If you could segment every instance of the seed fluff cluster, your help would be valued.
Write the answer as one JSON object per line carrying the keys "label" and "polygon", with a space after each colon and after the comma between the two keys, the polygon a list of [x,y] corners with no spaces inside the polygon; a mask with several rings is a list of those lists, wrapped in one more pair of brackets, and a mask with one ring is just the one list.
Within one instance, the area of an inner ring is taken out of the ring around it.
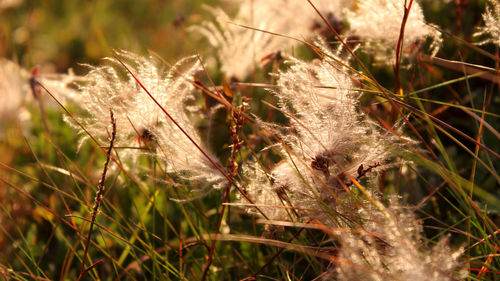
{"label": "seed fluff cluster", "polygon": [[[375,55],[375,58],[381,61],[393,58],[399,37],[404,14],[405,6],[410,1],[390,0],[362,0],[356,5],[356,9],[347,12],[352,33],[360,38],[364,43],[362,49]],[[412,49],[412,44],[422,43],[427,38],[431,38],[432,42],[431,47],[432,55],[435,55],[439,49],[442,39],[439,31],[427,24],[424,18],[423,12],[421,7],[417,1],[413,1],[405,26],[404,39],[403,43],[408,51]]]}
{"label": "seed fluff cluster", "polygon": [[[209,8],[215,16],[216,23],[207,21],[198,26],[193,27],[193,30],[205,36],[216,49],[221,63],[221,70],[227,75],[243,81],[246,76],[262,64],[265,58],[278,52],[286,52],[299,45],[301,41],[290,39],[290,37],[302,40],[324,30],[323,26],[317,15],[309,4],[305,1],[295,1],[287,0],[267,1],[263,0],[251,1],[234,1],[239,7],[237,15],[231,19],[223,10]],[[344,11],[343,7],[351,6],[354,1],[350,0],[332,1],[322,0],[315,4],[336,26],[342,23]]]}
{"label": "seed fluff cluster", "polygon": [[[224,182],[223,176],[179,128],[180,126],[202,150],[207,151],[191,117],[197,108],[194,104],[194,95],[193,76],[202,69],[197,57],[189,57],[179,61],[168,70],[160,60],[153,57],[143,57],[129,52],[121,51],[113,58],[107,58],[108,65],[94,67],[89,66],[90,70],[85,77],[85,83],[79,83],[80,105],[87,115],[83,117],[77,117],[77,120],[89,134],[104,144],[110,133],[107,129],[109,125],[109,121],[105,113],[111,108],[115,114],[117,126],[116,145],[122,157],[135,159],[141,155],[157,156],[165,162],[167,172],[179,175],[186,179],[198,181],[218,187]],[[135,79],[132,74],[143,84],[152,97],[151,98]],[[72,123],[83,134],[84,130],[76,124]],[[131,73],[125,71],[121,63],[127,66]],[[163,110],[167,112],[177,124],[170,119]],[[144,152],[145,148],[149,148],[149,152]]]}
{"label": "seed fluff cluster", "polygon": [[[279,100],[279,110],[289,118],[289,126],[283,127],[274,124],[260,123],[283,141],[279,150],[284,160],[269,173],[274,185],[270,189],[250,188],[250,192],[266,201],[268,197],[274,198],[276,193],[291,193],[288,199],[293,206],[319,206],[324,202],[332,202],[347,195],[353,184],[352,179],[373,180],[379,170],[386,166],[393,150],[398,146],[395,138],[392,134],[384,132],[358,109],[359,92],[353,90],[353,78],[346,67],[336,62],[342,59],[331,52],[323,44],[322,51],[326,59],[307,62],[292,58],[289,62],[289,70],[278,73],[277,90],[272,92]],[[279,216],[269,214],[270,218],[283,219],[286,214],[283,210],[271,208],[270,212],[279,213]]]}
{"label": "seed fluff cluster", "polygon": [[359,110],[359,93],[353,89],[356,76],[348,72],[348,63],[321,43],[320,48],[323,54],[323,60],[307,62],[291,58],[288,70],[278,73],[277,90],[272,91],[279,99],[278,109],[289,119],[289,126],[285,127],[261,122],[261,126],[282,141],[275,145],[283,160],[267,171],[257,162],[248,165],[246,172],[251,181],[247,188],[248,195],[254,200],[255,206],[248,207],[249,212],[258,214],[255,207],[272,221],[315,221],[331,230],[332,239],[339,245],[339,261],[331,265],[331,270],[323,274],[326,281],[335,276],[340,280],[452,280],[454,271],[459,267],[460,251],[454,252],[447,248],[445,239],[435,246],[427,249],[420,235],[422,228],[413,215],[413,210],[402,206],[396,196],[384,204],[381,196],[375,188],[378,171],[403,162],[396,159],[397,151],[404,151],[403,143],[415,143],[410,139],[385,132]]}
{"label": "seed fluff cluster", "polygon": [[[294,47],[300,46],[300,41],[314,38],[318,35],[335,39],[328,26],[307,1],[278,0],[274,1],[256,0],[243,0],[234,2],[239,5],[237,14],[233,19],[220,9],[211,9],[217,22],[205,22],[191,29],[205,36],[217,51],[222,71],[228,76],[243,80],[272,54],[293,52]],[[320,0],[312,2],[328,23],[332,27],[345,39],[361,43],[363,51],[373,54],[376,60],[383,63],[393,63],[398,40],[405,10],[408,1],[400,0],[362,0],[358,1],[348,0]],[[432,42],[430,47],[434,56],[437,52],[441,43],[441,35],[437,30],[426,23],[422,9],[417,1],[413,1],[405,27],[403,55],[407,57],[412,55],[419,45],[429,38]]]}
{"label": "seed fluff cluster", "polygon": [[473,35],[478,36],[489,35],[490,37],[479,42],[479,44],[494,43],[492,44],[500,45],[500,1],[496,0],[491,0],[487,2],[490,4],[486,6],[486,11],[483,15],[484,25]]}
{"label": "seed fluff cluster", "polygon": [[447,243],[446,239],[441,239],[431,247],[425,245],[422,235],[422,225],[417,221],[411,208],[401,205],[400,200],[397,196],[392,196],[385,207],[380,201],[377,209],[371,204],[363,204],[359,211],[359,216],[363,218],[364,225],[353,227],[350,232],[334,230],[341,246],[338,258],[343,262],[332,265],[331,272],[326,273],[323,280],[330,280],[331,277],[336,276],[337,280],[371,280],[375,281],[392,280],[455,280],[465,278],[467,274],[458,270],[460,266],[459,259],[464,249],[451,250]]}
{"label": "seed fluff cluster", "polygon": [[[257,159],[245,161],[242,166],[243,194],[238,200],[246,205],[248,213],[261,214],[272,221],[313,222],[324,226],[338,250],[337,259],[320,278],[346,280],[451,280],[459,267],[460,251],[452,252],[443,239],[434,247],[428,247],[421,237],[422,228],[415,218],[413,210],[402,205],[396,195],[384,201],[376,186],[378,175],[385,168],[406,163],[398,157],[405,152],[405,143],[416,143],[402,134],[401,125],[393,128],[396,134],[383,129],[362,112],[360,105],[360,77],[353,73],[341,49],[332,51],[322,38],[316,42],[322,58],[309,62],[288,56],[286,69],[275,73],[276,87],[268,91],[278,99],[277,108],[289,120],[286,125],[257,121],[257,125],[275,141],[268,149],[278,154],[282,161],[266,166]],[[140,155],[152,156],[164,160],[166,172],[197,183],[206,191],[220,188],[228,182],[208,158],[220,167],[220,162],[208,152],[195,125],[194,116],[198,111],[194,95],[194,76],[203,69],[195,56],[182,59],[170,68],[154,57],[142,57],[122,50],[115,58],[107,58],[108,65],[93,67],[78,85],[80,105],[87,115],[77,117],[77,128],[104,143],[109,136],[107,112],[111,108],[115,114],[117,125],[116,145],[122,157],[135,159]],[[207,22],[193,28],[208,38],[211,44],[217,48],[222,70],[227,75],[242,81],[267,55],[297,46],[298,42],[285,37],[230,24],[231,21],[269,31],[304,38],[320,35],[315,11],[305,3],[297,1],[254,1],[240,1],[240,8],[234,21],[220,9],[212,9],[216,22]],[[389,0],[370,1],[317,1],[317,6],[330,23],[341,30],[344,21],[351,23],[345,36],[359,36],[367,47],[381,53],[395,49],[404,12],[403,1]],[[420,5],[414,1],[408,20],[404,45],[410,45],[427,37],[439,38],[425,23]],[[383,24],[387,29],[372,29]],[[144,86],[151,96],[142,88],[138,81]],[[209,154],[204,155],[197,146]]]}

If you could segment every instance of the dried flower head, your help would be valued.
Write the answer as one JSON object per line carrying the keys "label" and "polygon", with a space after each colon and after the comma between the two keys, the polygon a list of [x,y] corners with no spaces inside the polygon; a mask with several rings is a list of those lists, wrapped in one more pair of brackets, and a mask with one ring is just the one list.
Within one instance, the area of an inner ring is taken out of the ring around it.
{"label": "dried flower head", "polygon": [[422,230],[421,224],[416,220],[412,209],[401,205],[399,198],[393,196],[389,201],[388,205],[384,206],[379,201],[378,208],[364,204],[364,207],[359,209],[364,221],[363,225],[355,228],[348,232],[338,232],[338,239],[341,245],[339,255],[340,260],[347,261],[335,264],[332,268],[334,276],[340,280],[446,280],[454,280],[465,277],[458,270],[461,265],[459,259],[462,253],[462,249],[452,251],[447,245],[446,239],[442,239],[432,247],[426,247],[425,239],[421,236]]}
{"label": "dried flower head", "polygon": [[[200,68],[193,58],[183,59],[168,71],[159,61],[151,57],[143,57],[124,51],[120,51],[115,58],[106,58],[108,64],[96,67],[88,66],[90,69],[83,83],[78,83],[81,101],[79,105],[88,113],[89,117],[78,117],[78,119],[91,134],[98,139],[104,142],[108,139],[107,129],[109,121],[105,113],[111,108],[115,113],[118,128],[116,146],[132,146],[137,137],[142,135],[143,131],[151,131],[166,122],[166,117],[155,102],[150,98],[138,84],[131,74],[127,73],[119,61],[123,62],[145,86],[159,103],[171,110],[173,115],[183,115],[183,106],[191,97],[193,87],[188,79]],[[177,73],[182,67],[186,67],[181,74]]]}
{"label": "dried flower head", "polygon": [[228,76],[240,80],[244,80],[246,76],[256,68],[256,65],[261,58],[275,50],[279,50],[284,40],[275,40],[275,36],[265,33],[248,29],[229,23],[232,20],[220,9],[211,10],[216,18],[216,23],[210,22],[205,22],[198,26],[192,28],[204,36],[205,36],[213,47],[217,49],[217,54],[221,63],[221,70]]}

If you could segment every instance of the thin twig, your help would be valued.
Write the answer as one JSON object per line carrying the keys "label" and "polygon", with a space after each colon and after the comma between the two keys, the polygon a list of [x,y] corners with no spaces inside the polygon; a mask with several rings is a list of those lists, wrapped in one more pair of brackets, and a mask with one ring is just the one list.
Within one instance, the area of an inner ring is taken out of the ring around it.
{"label": "thin twig", "polygon": [[400,79],[399,74],[401,59],[401,55],[403,48],[404,34],[405,28],[413,1],[414,0],[410,0],[410,1],[407,7],[406,5],[406,1],[405,0],[404,13],[400,29],[400,32],[396,48],[396,59],[394,69],[395,84],[395,88],[394,91],[395,95],[399,95],[401,90],[401,83]]}
{"label": "thin twig", "polygon": [[88,233],[82,262],[81,271],[79,276],[78,281],[80,281],[83,276],[88,270],[85,270],[85,263],[87,255],[92,233],[93,226],[95,222],[99,207],[100,206],[104,189],[104,185],[113,147],[116,135],[116,120],[113,113],[112,109],[110,109],[110,116],[112,128],[112,132],[106,159],[100,181],[98,183],[96,195],[94,205],[92,211],[92,216]]}

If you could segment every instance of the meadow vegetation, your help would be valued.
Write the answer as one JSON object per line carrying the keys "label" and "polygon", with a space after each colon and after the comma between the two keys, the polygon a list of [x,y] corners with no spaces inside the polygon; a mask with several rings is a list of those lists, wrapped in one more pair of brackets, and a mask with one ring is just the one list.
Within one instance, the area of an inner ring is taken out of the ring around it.
{"label": "meadow vegetation", "polygon": [[499,243],[500,203],[499,83],[500,1],[358,0],[93,1],[44,1],[0,0],[0,274],[4,280],[497,280],[500,275]]}

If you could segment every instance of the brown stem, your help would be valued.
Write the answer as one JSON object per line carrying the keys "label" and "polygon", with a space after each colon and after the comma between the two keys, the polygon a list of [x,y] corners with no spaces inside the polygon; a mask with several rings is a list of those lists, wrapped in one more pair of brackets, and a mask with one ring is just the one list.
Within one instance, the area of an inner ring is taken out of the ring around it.
{"label": "brown stem", "polygon": [[411,7],[413,3],[413,0],[410,0],[408,7],[404,6],[404,12],[403,19],[401,25],[399,37],[396,48],[396,59],[394,69],[395,81],[395,85],[394,94],[399,95],[401,88],[401,84],[399,76],[399,72],[400,66],[401,56],[403,45],[404,34],[405,28]]}
{"label": "brown stem", "polygon": [[[236,175],[238,167],[236,160],[237,155],[241,147],[241,142],[239,138],[239,134],[242,128],[244,120],[243,113],[248,102],[244,96],[243,99],[243,104],[240,106],[232,110],[232,117],[235,124],[231,126],[230,131],[232,142],[232,146],[231,155],[227,162],[228,175],[234,182],[234,176]],[[217,239],[216,238],[220,231],[224,214],[225,208],[228,204],[230,200],[230,196],[231,184],[227,184],[225,188],[224,203],[221,208],[221,213],[218,222],[214,238],[211,245],[207,262],[204,268],[203,274],[201,280],[204,281],[206,278],[209,269],[212,263],[213,257],[214,252]]]}
{"label": "brown stem", "polygon": [[[95,222],[99,207],[101,203],[103,191],[104,191],[104,185],[113,147],[116,135],[116,120],[113,113],[112,109],[110,109],[110,116],[112,128],[112,133],[109,145],[107,152],[107,155],[103,170],[101,177],[97,186],[97,190],[94,205],[92,211],[92,216],[89,229],[87,236],[80,274],[77,280],[80,281],[81,279],[88,270],[85,270],[85,262],[87,255],[92,233],[93,226]],[[98,263],[94,264],[97,265]]]}

